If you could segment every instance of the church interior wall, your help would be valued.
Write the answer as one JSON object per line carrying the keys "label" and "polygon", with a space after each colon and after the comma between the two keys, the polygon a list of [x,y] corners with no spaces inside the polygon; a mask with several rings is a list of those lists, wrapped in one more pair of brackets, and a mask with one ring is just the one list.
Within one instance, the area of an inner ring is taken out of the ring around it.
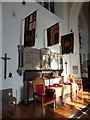
{"label": "church interior wall", "polygon": [[[0,1],[0,56],[2,56],[2,3]],[[2,69],[0,69],[0,91],[2,88]],[[2,60],[0,58],[0,68],[2,68]]]}
{"label": "church interior wall", "polygon": [[[36,33],[36,37],[35,46],[32,48],[41,48],[45,47],[45,38],[44,34],[46,29],[57,22],[60,21],[60,34],[63,35],[67,33],[68,33],[68,18],[67,4],[64,4],[63,7],[64,12],[61,19],[59,16],[57,17],[49,11],[44,8],[38,4],[36,3],[29,3],[24,6],[23,7],[21,3],[11,3],[7,2],[9,3],[3,3],[2,8],[2,21],[3,19],[2,26],[3,26],[2,29],[2,53],[0,53],[0,56],[4,56],[5,53],[7,53],[8,57],[12,58],[8,61],[7,68],[7,78],[5,79],[3,79],[3,75],[4,67],[3,60],[2,63],[2,87],[3,89],[12,87],[13,89],[14,96],[18,97],[17,98],[18,103],[19,102],[21,98],[21,92],[20,92],[23,86],[23,76],[19,76],[17,72],[18,64],[18,49],[17,47],[20,43],[20,26],[21,20],[33,12],[33,11],[38,10],[37,13],[37,22]],[[64,62],[67,61],[68,63],[68,74],[70,71],[70,56],[72,59],[72,65],[78,65],[79,63],[79,54],[75,54],[79,52],[78,42],[75,42],[75,48],[76,46],[78,47],[74,49],[76,50],[74,55],[65,55],[63,56],[64,60]],[[60,51],[59,46],[60,45],[56,45],[49,48],[53,50],[59,52]],[[74,32],[78,33],[77,24],[77,23],[71,28],[75,31]],[[11,72],[13,73],[13,77],[11,78],[8,77],[9,72]],[[78,35],[75,34],[75,40],[78,40]],[[80,70],[79,72],[76,77],[80,77]],[[64,67],[65,69],[65,64]],[[77,58],[77,62],[76,60]],[[78,68],[80,69],[80,67]],[[23,42],[23,39],[22,40]]]}
{"label": "church interior wall", "polygon": [[[65,3],[63,2],[62,4],[63,8],[62,6],[63,10],[63,16],[61,16],[62,24],[63,24],[61,28],[62,35],[65,34],[70,33],[71,30],[71,28],[74,33],[74,39],[75,37],[74,42],[74,53],[69,55],[70,54],[66,55],[63,55],[64,63],[66,63],[65,62],[66,60],[68,64],[67,65],[67,74],[72,74],[74,75],[72,76],[79,77],[80,79],[81,75],[80,64],[79,47],[79,43],[78,28],[78,17],[81,7],[83,3],[75,3],[77,2],[71,3]],[[73,66],[78,66],[78,72],[77,74],[73,74],[73,70]],[[59,12],[61,10],[58,6],[57,10],[58,8],[57,12],[58,11],[56,14],[59,15]],[[64,70],[63,74],[64,76],[66,72],[65,69]],[[65,64],[64,64],[64,69],[65,68]]]}
{"label": "church interior wall", "polygon": [[[89,15],[88,18],[88,27],[89,25],[88,32],[89,37],[88,46],[88,54],[89,52],[88,57],[89,61],[90,59],[90,21],[89,23],[90,19],[90,14],[87,15]],[[89,14],[90,12],[90,7],[89,5],[88,12]],[[90,4],[90,3],[89,2],[89,4]]]}
{"label": "church interior wall", "polygon": [[[44,30],[48,27],[54,24],[59,21],[59,18],[55,16],[55,15],[50,12],[47,11],[47,10],[36,3],[29,3],[24,6],[20,3],[7,2],[2,4],[2,27],[3,25],[2,32],[2,55],[3,57],[6,52],[7,54],[7,56],[11,58],[10,59],[7,63],[7,76],[5,80],[4,77],[4,63],[2,60],[2,89],[11,88],[12,86],[14,95],[15,96],[17,97],[17,102],[19,102],[21,98],[20,99],[21,94],[20,92],[23,86],[23,76],[19,76],[17,72],[18,64],[18,49],[17,47],[20,43],[20,26],[21,20],[33,12],[33,11],[38,10],[37,13],[37,23],[36,34],[37,34],[35,46],[32,48],[41,48],[45,47],[43,41],[44,43]],[[10,79],[8,76],[8,75],[10,71],[13,75]],[[55,49],[56,51],[57,48],[57,46],[52,49]]]}
{"label": "church interior wall", "polygon": [[89,11],[88,7],[88,3],[84,3],[81,9],[79,17],[79,20],[81,32],[81,47],[80,51],[81,55],[82,59],[81,57],[82,61],[82,77],[88,77],[88,72],[87,74],[88,67],[87,69],[88,65],[87,67],[88,53],[88,47],[89,39],[89,35],[88,30],[89,32],[89,26],[90,28],[88,17],[89,19],[89,14],[87,13],[89,13],[88,9]]}

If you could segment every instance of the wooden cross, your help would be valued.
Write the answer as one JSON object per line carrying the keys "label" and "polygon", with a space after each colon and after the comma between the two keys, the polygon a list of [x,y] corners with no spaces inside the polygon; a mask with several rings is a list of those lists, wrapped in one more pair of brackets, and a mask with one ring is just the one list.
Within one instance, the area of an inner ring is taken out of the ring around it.
{"label": "wooden cross", "polygon": [[7,53],[5,53],[5,57],[2,57],[0,58],[4,60],[4,79],[6,79],[7,66],[7,60],[9,60],[11,59],[7,57]]}

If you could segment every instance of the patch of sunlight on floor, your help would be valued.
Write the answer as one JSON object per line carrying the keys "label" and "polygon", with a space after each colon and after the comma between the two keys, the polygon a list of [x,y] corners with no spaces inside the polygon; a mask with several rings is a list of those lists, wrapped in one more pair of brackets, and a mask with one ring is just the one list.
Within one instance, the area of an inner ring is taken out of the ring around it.
{"label": "patch of sunlight on floor", "polygon": [[69,118],[75,115],[77,112],[86,107],[86,106],[90,101],[90,93],[88,92],[82,92],[84,93],[80,92],[77,94],[77,97],[71,101],[67,102],[67,105],[65,106],[63,105],[57,108],[57,110],[56,108],[54,112],[58,114],[63,116],[65,118]]}
{"label": "patch of sunlight on floor", "polygon": [[83,105],[79,103],[71,102],[67,104],[74,106],[76,109],[80,110],[84,105]]}
{"label": "patch of sunlight on floor", "polygon": [[67,105],[65,105],[59,106],[57,109],[56,108],[54,112],[64,117],[64,118],[68,118],[73,114],[79,110],[77,109],[73,106],[74,107],[69,106],[68,102]]}

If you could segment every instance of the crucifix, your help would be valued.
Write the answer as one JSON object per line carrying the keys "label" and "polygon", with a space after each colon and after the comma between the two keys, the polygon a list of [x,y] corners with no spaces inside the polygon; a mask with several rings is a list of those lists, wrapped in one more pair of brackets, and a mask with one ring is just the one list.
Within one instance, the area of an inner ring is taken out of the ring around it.
{"label": "crucifix", "polygon": [[2,57],[0,58],[4,60],[4,79],[6,79],[7,66],[7,60],[9,60],[11,59],[7,57],[7,53],[6,52],[4,57]]}

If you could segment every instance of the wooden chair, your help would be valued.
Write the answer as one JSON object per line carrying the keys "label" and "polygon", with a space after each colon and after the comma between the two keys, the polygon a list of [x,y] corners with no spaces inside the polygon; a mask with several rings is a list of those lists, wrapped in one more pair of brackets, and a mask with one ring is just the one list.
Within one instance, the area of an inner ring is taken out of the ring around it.
{"label": "wooden chair", "polygon": [[[79,80],[76,80],[76,78],[70,74],[69,74],[67,79],[70,84],[71,82],[71,87],[72,95],[71,93],[72,97],[72,101],[73,99],[73,98],[77,97],[79,91],[80,91],[82,84],[77,81]],[[83,93],[83,92],[82,91],[82,93]]]}
{"label": "wooden chair", "polygon": [[77,91],[77,95],[79,93],[81,93],[82,96],[81,96],[83,99],[83,86],[82,79],[80,78],[75,78],[75,83],[76,83],[78,87]]}
{"label": "wooden chair", "polygon": [[[71,89],[73,90],[74,89],[75,92],[75,89],[76,89],[76,96],[78,96],[78,93],[82,93],[81,94],[83,98],[83,88],[82,79],[80,78],[76,78],[73,76],[69,74],[68,79],[68,83],[69,81],[72,85],[72,87],[74,87],[73,86],[77,88],[73,88]],[[77,86],[74,85],[75,83],[76,85]]]}
{"label": "wooden chair", "polygon": [[43,115],[45,112],[45,106],[50,105],[48,104],[53,104],[54,106],[54,110],[55,108],[55,101],[54,94],[55,90],[51,89],[46,89],[45,84],[45,82],[43,78],[39,77],[38,77],[34,80],[33,80],[32,84],[33,82],[33,99],[36,100],[41,103]]}

